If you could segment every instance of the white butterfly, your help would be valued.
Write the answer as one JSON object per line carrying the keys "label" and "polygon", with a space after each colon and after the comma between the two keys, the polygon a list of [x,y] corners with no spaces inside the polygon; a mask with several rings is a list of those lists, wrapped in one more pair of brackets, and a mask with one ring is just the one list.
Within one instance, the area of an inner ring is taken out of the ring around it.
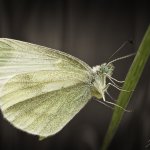
{"label": "white butterfly", "polygon": [[[115,84],[107,83],[106,82],[107,77],[114,83],[115,79],[111,77],[114,67],[112,64],[113,61],[107,64],[105,63],[101,65],[92,68],[84,62],[68,54],[49,48],[16,40],[0,38],[0,106],[3,114],[6,119],[13,125],[17,128],[32,134],[37,135],[41,137],[47,137],[56,133],[64,127],[87,103],[93,96],[100,100],[102,97],[105,102],[105,93],[109,85],[112,85],[118,88]],[[112,103],[106,101],[108,103]]]}

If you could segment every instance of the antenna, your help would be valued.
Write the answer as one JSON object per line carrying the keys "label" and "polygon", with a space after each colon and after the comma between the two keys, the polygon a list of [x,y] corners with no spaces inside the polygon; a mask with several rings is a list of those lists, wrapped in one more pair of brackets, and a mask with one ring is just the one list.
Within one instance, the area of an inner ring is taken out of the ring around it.
{"label": "antenna", "polygon": [[136,53],[134,53],[121,57],[117,58],[109,62],[107,65],[117,61],[120,60],[125,59],[130,57],[135,56]]}
{"label": "antenna", "polygon": [[127,44],[129,44],[127,43],[133,44],[133,41],[132,40],[129,40],[125,41],[113,54],[107,59],[109,60],[118,52]]}

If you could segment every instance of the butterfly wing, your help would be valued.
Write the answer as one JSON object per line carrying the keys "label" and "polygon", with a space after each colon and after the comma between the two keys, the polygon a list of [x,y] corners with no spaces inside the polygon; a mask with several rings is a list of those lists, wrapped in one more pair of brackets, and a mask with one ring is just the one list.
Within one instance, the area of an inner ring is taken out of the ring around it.
{"label": "butterfly wing", "polygon": [[2,89],[1,88],[9,79],[18,74],[26,72],[30,72],[42,70],[52,70],[50,71],[57,70],[71,70],[75,72],[85,72],[89,74],[92,72],[90,67],[85,63],[77,58],[74,57],[68,54],[61,52],[57,50],[41,46],[34,44],[29,43],[11,39],[0,38],[0,90]]}
{"label": "butterfly wing", "polygon": [[87,84],[76,79],[73,79],[71,73],[66,76],[67,72],[63,74],[59,77],[54,73],[47,71],[41,72],[28,73],[17,75],[8,81],[5,85],[2,91],[3,96],[0,98],[1,106],[2,111],[5,118],[11,122],[14,126],[24,131],[37,135],[44,137],[54,134],[63,128],[79,111],[88,101],[91,97],[90,88]]}
{"label": "butterfly wing", "polygon": [[16,127],[26,132],[44,137],[55,134],[65,126],[80,110],[88,101],[91,97],[90,85],[91,79],[91,68],[83,62],[74,57],[56,50],[54,50],[40,46],[19,41],[7,39],[0,39],[0,82],[1,86],[0,97],[0,104],[2,112],[5,118],[9,121]]}

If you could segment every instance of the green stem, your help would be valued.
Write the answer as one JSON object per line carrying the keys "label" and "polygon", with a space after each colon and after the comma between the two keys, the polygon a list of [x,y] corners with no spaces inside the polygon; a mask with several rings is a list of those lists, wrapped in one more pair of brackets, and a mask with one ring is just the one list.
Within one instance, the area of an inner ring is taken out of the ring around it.
{"label": "green stem", "polygon": [[[139,80],[145,65],[149,58],[150,54],[150,26],[149,26],[143,39],[138,50],[134,60],[132,64],[126,77],[125,82],[123,86],[123,89],[125,89],[129,91],[133,91],[135,88]],[[102,150],[106,150],[108,147],[116,132],[118,128],[121,121],[122,117],[124,113],[124,111],[119,109],[118,107],[115,107],[111,121],[109,125],[109,127],[105,136],[102,147]],[[117,102],[117,104],[123,107],[124,109],[128,105],[130,98],[132,94],[132,92],[124,92],[122,91],[119,95]]]}

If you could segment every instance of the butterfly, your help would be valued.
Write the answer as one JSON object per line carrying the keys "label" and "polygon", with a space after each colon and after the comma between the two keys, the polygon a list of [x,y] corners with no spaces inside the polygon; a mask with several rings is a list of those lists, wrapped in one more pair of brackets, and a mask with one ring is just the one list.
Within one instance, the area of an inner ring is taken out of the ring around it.
{"label": "butterfly", "polygon": [[[34,44],[29,43],[11,39],[0,38],[0,107],[3,115],[13,126],[26,132],[44,138],[55,134],[63,128],[91,99],[92,97],[96,97],[99,101],[102,98],[104,102],[114,104],[105,100],[105,94],[109,86],[111,85],[119,89],[114,82],[115,81],[120,82],[112,77],[114,69],[113,61],[96,66],[92,68],[89,65],[77,58],[61,51]],[[111,83],[107,83],[105,79],[110,78]]]}

